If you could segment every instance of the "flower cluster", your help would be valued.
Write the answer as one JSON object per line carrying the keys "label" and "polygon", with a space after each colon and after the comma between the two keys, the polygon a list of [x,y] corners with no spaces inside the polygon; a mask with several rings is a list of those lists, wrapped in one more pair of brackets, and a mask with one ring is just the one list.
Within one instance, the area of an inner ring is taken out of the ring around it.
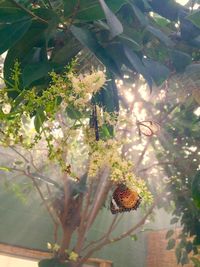
{"label": "flower cluster", "polygon": [[133,163],[123,158],[121,152],[122,144],[114,140],[109,140],[106,142],[102,141],[98,141],[92,148],[93,151],[91,152],[89,168],[89,177],[97,177],[102,168],[106,166],[110,168],[110,178],[113,183],[118,184],[123,183],[129,188],[135,190],[139,193],[142,198],[143,196],[144,203],[150,203],[152,200],[152,195],[148,190],[145,182],[134,174],[134,168]]}
{"label": "flower cluster", "polygon": [[91,99],[93,94],[97,93],[102,87],[104,85],[106,81],[106,77],[104,72],[99,70],[100,71],[94,71],[91,73],[83,75],[82,74],[78,76],[76,75],[72,72],[68,74],[68,78],[72,85],[73,91],[73,92],[70,97],[69,100],[73,101],[74,106],[79,107],[85,107]]}

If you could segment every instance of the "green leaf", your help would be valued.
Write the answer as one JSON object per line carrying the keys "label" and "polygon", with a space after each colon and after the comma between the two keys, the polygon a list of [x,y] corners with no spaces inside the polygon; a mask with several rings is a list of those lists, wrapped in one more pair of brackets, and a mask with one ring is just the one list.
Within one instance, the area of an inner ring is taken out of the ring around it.
{"label": "green leaf", "polygon": [[166,249],[169,250],[173,249],[174,248],[176,243],[175,239],[169,239]]}
{"label": "green leaf", "polygon": [[146,30],[150,32],[162,42],[167,46],[171,47],[175,45],[174,44],[168,36],[163,32],[161,30],[150,25],[149,24],[146,28]]}
{"label": "green leaf", "polygon": [[23,22],[24,20],[31,19],[31,16],[26,12],[21,9],[15,7],[11,7],[1,6],[0,4],[0,25],[7,23],[9,24],[19,22]]}
{"label": "green leaf", "polygon": [[131,236],[131,240],[136,241],[138,240],[138,238],[136,234],[132,235]]}
{"label": "green leaf", "polygon": [[[86,22],[97,20],[105,19],[105,14],[101,8],[100,4],[98,0],[79,0],[81,1],[73,0],[63,0],[64,4],[64,13],[67,18],[71,17],[74,14],[73,18],[78,20],[80,20]],[[111,11],[115,13],[126,3],[124,0],[114,0],[116,1],[110,0],[106,0],[106,4]],[[77,6],[78,3],[78,8]]]}
{"label": "green leaf", "polygon": [[121,23],[114,13],[112,12],[106,4],[104,0],[99,0],[101,7],[104,12],[108,26],[109,26],[110,32],[111,33],[110,36],[111,39],[115,37],[123,32],[123,27]]}
{"label": "green leaf", "polygon": [[108,76],[106,76],[112,80],[108,82],[107,83],[105,87],[103,88],[94,96],[92,101],[102,107],[103,107],[104,110],[110,113],[118,112],[119,110],[119,100],[117,87],[113,78],[108,74]]}
{"label": "green leaf", "polygon": [[0,170],[10,172],[11,170],[11,169],[5,166],[0,166]]}
{"label": "green leaf", "polygon": [[182,265],[188,264],[189,262],[189,260],[187,252],[184,250],[183,249],[182,256],[180,262]]}
{"label": "green leaf", "polygon": [[194,267],[200,267],[200,260],[194,257],[189,258],[191,259],[194,264]]}
{"label": "green leaf", "polygon": [[126,44],[127,45],[131,48],[136,51],[140,51],[142,48],[141,44],[138,43],[130,37],[124,34],[122,34],[119,36],[118,37],[122,43]]}
{"label": "green leaf", "polygon": [[136,71],[137,71],[141,74],[147,82],[150,88],[151,91],[152,89],[152,85],[153,83],[152,78],[149,73],[145,66],[143,64],[139,57],[130,49],[128,47],[124,46],[124,51],[127,58]]}
{"label": "green leaf", "polygon": [[55,47],[53,51],[52,52],[51,61],[56,63],[59,64],[64,64],[66,65],[71,62],[71,61],[78,53],[81,50],[82,46],[78,40],[71,34],[70,35],[66,35],[64,39],[64,43],[62,47]]}
{"label": "green leaf", "polygon": [[182,249],[179,247],[177,247],[175,251],[177,262],[179,264],[181,259],[182,253]]}
{"label": "green leaf", "polygon": [[200,171],[197,171],[197,172],[193,178],[192,185],[192,197],[196,206],[200,209]]}
{"label": "green leaf", "polygon": [[[20,62],[20,66],[22,73],[25,66],[34,60],[36,62],[40,59],[41,55],[41,47],[45,47],[45,42],[44,33],[47,26],[46,24],[34,21],[29,29],[23,37],[8,51],[4,64],[4,78],[9,89],[11,83],[12,85],[13,81],[11,78],[12,74],[12,72],[16,59]],[[18,92],[9,92],[9,97],[16,98],[16,96],[20,93]],[[21,87],[22,91],[23,89],[23,85]]]}
{"label": "green leaf", "polygon": [[89,29],[77,27],[73,25],[70,29],[73,34],[80,42],[82,44],[90,50],[110,71],[118,76],[120,76],[121,75],[119,70],[115,63],[108,53],[98,42],[94,34],[88,30]]}
{"label": "green leaf", "polygon": [[56,12],[55,13],[52,9],[40,8],[39,9],[35,9],[34,12],[37,16],[43,19],[43,20],[47,22],[45,23],[47,27],[46,28],[44,33],[46,42],[47,44],[49,40],[52,36],[54,39],[55,30],[56,30],[58,25],[60,21],[59,17]]}
{"label": "green leaf", "polygon": [[26,65],[24,69],[23,70],[22,76],[23,84],[24,87],[28,87],[33,82],[41,78],[46,77],[47,77],[49,72],[56,69],[56,65],[52,64],[49,62],[37,62],[39,63],[30,64]]}
{"label": "green leaf", "polygon": [[160,85],[168,78],[170,74],[170,70],[164,65],[160,63],[150,59],[144,57],[143,62],[147,70],[153,79],[156,84],[157,85],[159,86]]}
{"label": "green leaf", "polygon": [[180,219],[175,217],[171,219],[170,224],[174,224],[178,222],[179,220]]}
{"label": "green leaf", "polygon": [[147,27],[145,26],[149,25],[149,21],[147,17],[140,9],[135,6],[136,5],[131,4],[131,6],[135,14],[142,26]]}
{"label": "green leaf", "polygon": [[74,120],[78,120],[82,118],[83,116],[83,114],[77,109],[72,106],[67,106],[66,110],[67,114],[69,117],[70,118]]}
{"label": "green leaf", "polygon": [[21,39],[22,37],[27,31],[31,25],[32,22],[30,18],[28,16],[26,20],[10,23],[0,24],[0,35],[1,39],[0,46],[0,54],[1,54],[11,47],[13,47],[17,42],[17,41]]}
{"label": "green leaf", "polygon": [[40,133],[40,128],[42,127],[44,120],[45,122],[46,117],[42,108],[40,108],[39,110],[38,108],[36,115],[34,119],[34,125],[37,132]]}
{"label": "green leaf", "polygon": [[185,248],[187,252],[188,253],[189,253],[193,250],[193,246],[192,242],[188,241]]}
{"label": "green leaf", "polygon": [[171,237],[174,233],[174,230],[170,229],[172,230],[168,230],[168,232],[166,234],[165,238],[167,239]]}
{"label": "green leaf", "polygon": [[171,59],[175,68],[177,72],[181,72],[185,70],[186,66],[190,64],[192,61],[192,60],[191,56],[183,52],[177,50],[173,50],[170,52],[171,58]]}
{"label": "green leaf", "polygon": [[105,139],[109,139],[109,138],[113,137],[113,126],[105,124],[103,124],[100,128],[99,126],[99,131],[100,139],[105,140]]}
{"label": "green leaf", "polygon": [[187,19],[191,21],[194,25],[200,28],[200,10],[198,10],[194,12],[190,15],[186,17]]}

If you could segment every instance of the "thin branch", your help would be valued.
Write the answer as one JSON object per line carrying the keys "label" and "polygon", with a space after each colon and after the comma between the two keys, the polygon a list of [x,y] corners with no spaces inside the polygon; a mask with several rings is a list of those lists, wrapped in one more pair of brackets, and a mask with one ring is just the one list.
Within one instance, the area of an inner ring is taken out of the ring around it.
{"label": "thin branch", "polygon": [[29,163],[29,160],[22,154],[13,146],[9,146],[10,150],[11,149],[21,157],[23,158],[26,163]]}
{"label": "thin branch", "polygon": [[48,24],[48,21],[47,21],[36,15],[28,9],[14,0],[11,0],[17,7],[23,10],[27,13],[32,17],[46,24]]}
{"label": "thin branch", "polygon": [[79,265],[77,266],[81,266],[81,264],[87,260],[95,251],[100,250],[103,246],[119,241],[124,238],[130,236],[132,233],[143,225],[149,216],[150,216],[157,204],[160,200],[165,194],[165,191],[164,191],[160,193],[154,201],[154,202],[145,215],[138,223],[127,231],[122,234],[119,236],[115,238],[111,239],[107,238],[102,241],[101,243],[94,247],[89,251],[88,252],[80,261]]}
{"label": "thin branch", "polygon": [[47,0],[47,2],[50,8],[53,9],[53,7],[50,0]]}
{"label": "thin branch", "polygon": [[91,242],[86,246],[81,250],[83,251],[96,244],[109,237],[109,236],[114,229],[115,227],[116,222],[118,218],[118,215],[114,216],[114,217],[107,232],[100,238],[97,240]]}
{"label": "thin branch", "polygon": [[175,163],[173,162],[157,162],[159,163],[155,163],[145,168],[138,170],[138,174],[140,172],[144,172],[156,166],[163,165],[172,165]]}
{"label": "thin branch", "polygon": [[55,224],[57,224],[57,222],[54,217],[44,197],[42,192],[35,179],[29,172],[30,171],[25,172],[27,171],[24,171],[24,174],[29,177],[32,181],[40,196],[46,208],[46,209],[48,212],[54,223]]}
{"label": "thin branch", "polygon": [[149,138],[145,145],[145,146],[139,158],[138,159],[137,163],[135,165],[137,169],[138,167],[141,163],[148,148],[151,142],[151,139]]}

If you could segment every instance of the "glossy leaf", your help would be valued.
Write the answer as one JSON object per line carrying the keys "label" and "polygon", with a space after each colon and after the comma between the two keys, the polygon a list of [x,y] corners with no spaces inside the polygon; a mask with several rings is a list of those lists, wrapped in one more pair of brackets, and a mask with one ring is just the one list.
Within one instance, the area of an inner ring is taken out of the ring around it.
{"label": "glossy leaf", "polygon": [[108,25],[110,30],[110,37],[111,39],[115,37],[123,32],[123,27],[121,23],[114,13],[112,12],[106,4],[104,0],[99,0],[101,7],[104,12],[106,19]]}
{"label": "glossy leaf", "polygon": [[166,249],[169,250],[173,249],[174,248],[176,243],[175,239],[169,239]]}
{"label": "glossy leaf", "polygon": [[9,24],[19,22],[23,22],[24,20],[31,19],[31,16],[26,12],[21,9],[15,7],[11,7],[1,6],[1,2],[0,5],[0,24],[9,23]]}
{"label": "glossy leaf", "polygon": [[175,217],[171,219],[170,224],[174,224],[178,222],[179,220],[180,219]]}
{"label": "glossy leaf", "polygon": [[157,85],[159,86],[160,85],[168,78],[170,74],[170,70],[164,65],[160,63],[150,59],[144,57],[143,62],[146,67],[146,68],[156,84]]}
{"label": "glossy leaf", "polygon": [[141,44],[137,43],[137,41],[136,41],[130,37],[124,34],[122,34],[119,36],[118,37],[122,43],[128,46],[134,50],[136,51],[140,51],[142,48]]}
{"label": "glossy leaf", "polygon": [[193,179],[192,184],[192,196],[195,204],[200,210],[200,171],[197,171],[197,172]]}
{"label": "glossy leaf", "polygon": [[166,234],[165,238],[167,239],[171,237],[174,233],[174,230],[170,229],[172,230],[168,230],[168,232]]}
{"label": "glossy leaf", "polygon": [[177,72],[181,72],[185,70],[186,66],[187,66],[191,63],[192,59],[191,56],[183,52],[177,50],[173,50],[169,53],[171,54],[171,59],[175,68]]}
{"label": "glossy leaf", "polygon": [[172,40],[171,42],[171,39],[163,32],[161,30],[150,25],[149,24],[146,28],[146,30],[153,34],[156,37],[167,46],[172,47],[174,44]]}
{"label": "glossy leaf", "polygon": [[[23,70],[22,76],[23,84],[24,87],[27,87],[33,83],[31,82],[33,82],[39,79],[44,77],[48,77],[49,72],[55,70],[58,66],[54,65],[56,64],[51,64],[51,63],[47,61],[45,62],[40,62],[27,65]],[[59,68],[61,67],[63,66],[59,66]]]}
{"label": "glossy leaf", "polygon": [[200,28],[200,10],[196,10],[198,11],[193,12],[191,15],[187,16],[187,19],[191,21],[194,25]]}
{"label": "glossy leaf", "polygon": [[188,254],[187,253],[184,249],[182,255],[180,262],[182,265],[188,264],[189,262]]}
{"label": "glossy leaf", "polygon": [[131,6],[135,14],[142,26],[147,27],[145,26],[149,25],[149,21],[145,14],[136,6],[132,4],[131,5]]}
{"label": "glossy leaf", "polygon": [[113,60],[108,53],[98,42],[94,34],[87,29],[74,26],[71,26],[71,31],[76,38],[95,55],[97,56],[97,57],[110,71],[118,76],[120,76],[120,73],[118,68]]}
{"label": "glossy leaf", "polygon": [[76,109],[72,106],[68,106],[66,109],[67,114],[71,119],[75,120],[79,120],[83,115],[78,109]]}
{"label": "glossy leaf", "polygon": [[70,35],[66,35],[64,39],[62,36],[62,34],[60,38],[63,38],[64,42],[62,46],[60,47],[55,47],[53,51],[52,50],[51,61],[56,63],[59,64],[64,64],[66,65],[76,56],[83,46],[82,45],[71,33]]}
{"label": "glossy leaf", "polygon": [[103,107],[104,110],[110,113],[118,112],[119,110],[119,104],[118,91],[114,80],[112,79],[111,81],[107,82],[107,85],[96,94],[95,95],[93,98],[93,102],[98,105],[102,107]]}
{"label": "glossy leaf", "polygon": [[153,80],[145,66],[143,64],[139,57],[130,49],[126,46],[124,46],[124,51],[127,58],[135,70],[139,72],[144,78],[147,82],[150,88],[150,91],[152,88]]}
{"label": "glossy leaf", "polygon": [[[34,22],[24,36],[8,51],[4,64],[4,77],[6,82],[9,87],[13,82],[11,78],[12,74],[12,70],[13,70],[16,59],[20,62],[20,66],[22,73],[25,66],[35,61],[36,63],[40,58],[41,60],[41,48],[45,43],[44,32],[47,26],[47,25],[41,23],[35,22]],[[18,92],[10,92],[9,95],[10,97],[14,98],[20,93]],[[23,86],[21,83],[21,90],[23,90]]]}
{"label": "glossy leaf", "polygon": [[28,16],[27,19],[23,20],[24,21],[19,21],[11,23],[0,24],[0,34],[1,38],[0,47],[0,55],[8,49],[14,46],[17,42],[17,41],[21,39],[22,37],[27,31],[31,25],[32,21]]}
{"label": "glossy leaf", "polygon": [[[85,21],[91,21],[105,19],[106,17],[104,12],[101,8],[100,4],[98,0],[80,0],[78,8],[77,7],[77,0],[63,0],[64,4],[64,13],[67,18],[73,16],[73,18],[78,20]],[[106,0],[106,4],[111,11],[115,13],[125,4],[125,0],[114,0],[116,1],[110,0]]]}
{"label": "glossy leaf", "polygon": [[42,108],[40,108],[39,110],[38,108],[36,115],[34,119],[34,125],[37,132],[40,133],[40,130],[43,124],[43,121],[44,123],[46,117],[45,116],[44,112]]}
{"label": "glossy leaf", "polygon": [[182,249],[178,246],[175,251],[176,258],[177,260],[178,265],[179,264],[181,259],[182,253]]}

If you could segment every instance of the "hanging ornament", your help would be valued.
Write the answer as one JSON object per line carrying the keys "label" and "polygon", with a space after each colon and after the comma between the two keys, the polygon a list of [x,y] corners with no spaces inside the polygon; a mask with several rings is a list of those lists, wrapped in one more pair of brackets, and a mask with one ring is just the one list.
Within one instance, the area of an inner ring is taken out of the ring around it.
{"label": "hanging ornament", "polygon": [[160,130],[160,124],[154,121],[140,121],[142,122],[137,122],[138,132],[139,130],[139,133],[140,137],[142,133],[144,135],[150,137],[153,135],[157,135]]}

